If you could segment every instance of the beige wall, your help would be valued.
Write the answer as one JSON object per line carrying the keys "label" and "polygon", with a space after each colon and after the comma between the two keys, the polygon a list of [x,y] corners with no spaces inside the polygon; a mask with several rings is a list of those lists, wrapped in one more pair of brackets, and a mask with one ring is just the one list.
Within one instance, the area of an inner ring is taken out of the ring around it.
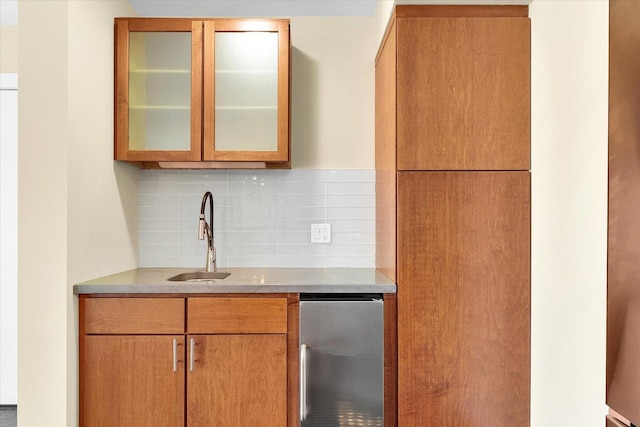
{"label": "beige wall", "polygon": [[18,69],[18,25],[2,25],[0,28],[0,73],[17,73]]}
{"label": "beige wall", "polygon": [[20,426],[72,426],[77,424],[77,327],[75,319],[76,301],[70,286],[78,281],[137,266],[137,170],[114,164],[112,160],[113,130],[112,126],[113,42],[112,18],[117,15],[133,15],[127,2],[105,1],[80,2],[72,1],[24,1],[19,1],[19,183],[18,314],[19,318],[18,421]]}
{"label": "beige wall", "polygon": [[534,0],[529,8],[532,25],[532,395],[531,400],[532,426],[603,426],[605,411],[605,390],[607,242],[608,48],[608,0],[563,1]]}
{"label": "beige wall", "polygon": [[[67,25],[66,6],[60,2],[27,2],[20,2],[19,11],[22,23],[19,27],[19,79],[18,216],[18,388],[19,425],[66,425],[67,391],[67,329],[68,299],[67,276],[67,176],[66,142],[68,137],[66,108],[67,98],[67,47],[66,43]],[[47,28],[44,32],[28,31],[34,28]]]}
{"label": "beige wall", "polygon": [[337,169],[374,169],[374,59],[378,44],[374,36],[376,30],[375,21],[369,18],[335,17],[295,17],[291,19],[292,55],[292,83],[291,128],[292,168]]}

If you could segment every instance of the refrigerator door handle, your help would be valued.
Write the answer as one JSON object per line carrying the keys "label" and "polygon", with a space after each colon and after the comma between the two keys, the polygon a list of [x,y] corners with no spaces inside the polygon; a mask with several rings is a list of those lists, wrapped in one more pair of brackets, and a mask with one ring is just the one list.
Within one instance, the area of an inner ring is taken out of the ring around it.
{"label": "refrigerator door handle", "polygon": [[305,421],[307,416],[307,408],[306,404],[307,396],[307,369],[306,365],[307,351],[310,347],[306,344],[302,344],[300,348],[300,422]]}

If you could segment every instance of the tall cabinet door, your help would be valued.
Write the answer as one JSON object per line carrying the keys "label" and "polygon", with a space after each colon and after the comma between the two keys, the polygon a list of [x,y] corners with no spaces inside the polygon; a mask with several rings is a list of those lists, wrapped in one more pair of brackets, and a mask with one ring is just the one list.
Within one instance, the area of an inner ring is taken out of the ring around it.
{"label": "tall cabinet door", "polygon": [[184,335],[168,336],[153,336],[91,335],[85,337],[83,357],[90,362],[83,365],[82,372],[83,392],[81,396],[81,404],[84,416],[80,423],[84,427],[111,427],[115,426],[124,427],[157,426],[184,427],[184,398],[185,394],[184,359]]}
{"label": "tall cabinet door", "polygon": [[256,426],[271,427],[287,426],[287,342],[286,334],[244,334],[242,335],[211,335],[189,336],[190,358],[187,379],[187,426],[192,427],[199,426],[206,427],[217,426],[252,427]]}
{"label": "tall cabinet door", "polygon": [[204,160],[221,161],[258,161],[289,162],[289,55],[290,49],[289,22],[285,20],[229,20],[204,21],[204,135],[203,146]]}
{"label": "tall cabinet door", "polygon": [[[398,170],[529,170],[530,120],[530,24],[526,7],[460,7],[456,15],[452,8],[434,6],[421,10],[418,17],[397,8],[397,146]],[[462,16],[474,12],[481,16]]]}
{"label": "tall cabinet door", "polygon": [[524,172],[398,172],[398,399],[399,425],[404,427],[445,425],[468,426],[529,425],[530,369],[530,173]]}

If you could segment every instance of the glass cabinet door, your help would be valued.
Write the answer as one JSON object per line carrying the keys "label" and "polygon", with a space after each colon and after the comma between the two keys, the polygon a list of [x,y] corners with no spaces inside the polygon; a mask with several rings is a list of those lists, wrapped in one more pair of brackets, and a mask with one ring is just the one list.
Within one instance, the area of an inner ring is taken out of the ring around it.
{"label": "glass cabinet door", "polygon": [[134,161],[171,160],[194,161],[201,160],[202,56],[202,21],[195,21],[175,19],[116,20],[116,159]]}
{"label": "glass cabinet door", "polygon": [[250,161],[270,161],[287,162],[289,158],[289,28],[288,21],[232,20],[205,21],[204,28],[204,160]]}

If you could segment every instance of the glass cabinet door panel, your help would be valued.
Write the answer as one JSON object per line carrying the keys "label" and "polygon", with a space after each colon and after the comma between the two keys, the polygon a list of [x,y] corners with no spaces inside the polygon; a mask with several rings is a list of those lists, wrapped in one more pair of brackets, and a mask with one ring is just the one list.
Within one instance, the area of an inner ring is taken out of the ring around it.
{"label": "glass cabinet door panel", "polygon": [[215,151],[278,151],[278,90],[279,36],[277,32],[215,32],[215,78],[214,82],[215,110]]}
{"label": "glass cabinet door panel", "polygon": [[191,55],[192,37],[190,32],[139,32],[131,31],[129,38],[129,149],[139,151],[151,150],[164,151],[189,151],[191,146],[191,68],[192,60]]}

